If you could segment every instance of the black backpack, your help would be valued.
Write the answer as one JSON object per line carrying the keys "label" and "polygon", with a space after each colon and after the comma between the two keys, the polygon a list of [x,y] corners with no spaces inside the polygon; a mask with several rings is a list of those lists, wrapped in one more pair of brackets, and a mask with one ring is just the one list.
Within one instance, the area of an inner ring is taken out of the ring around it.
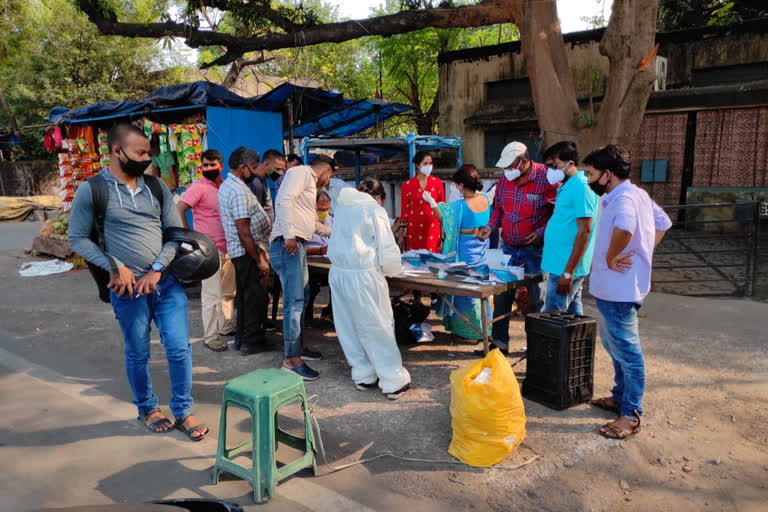
{"label": "black backpack", "polygon": [[[109,187],[102,175],[98,174],[87,180],[91,189],[92,200],[94,211],[94,223],[89,238],[102,249],[112,268],[113,274],[118,272],[116,263],[110,255],[106,253],[104,238],[104,222],[109,196]],[[99,266],[87,261],[86,262],[89,270],[97,285],[100,300],[110,304],[110,291],[108,287],[111,274]],[[163,196],[161,184],[155,176],[149,175],[144,175],[145,183],[160,204],[162,216]]]}
{"label": "black backpack", "polygon": [[396,341],[398,345],[412,345],[418,342],[410,330],[410,326],[414,324],[419,324],[426,321],[431,309],[417,301],[404,301],[398,298],[392,298],[392,304]]}

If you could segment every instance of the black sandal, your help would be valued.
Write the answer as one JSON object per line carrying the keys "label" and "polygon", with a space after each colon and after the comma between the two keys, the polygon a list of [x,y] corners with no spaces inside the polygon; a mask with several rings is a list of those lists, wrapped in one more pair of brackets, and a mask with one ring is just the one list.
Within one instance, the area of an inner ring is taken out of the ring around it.
{"label": "black sandal", "polygon": [[[173,430],[174,425],[169,419],[163,416],[163,417],[151,423],[146,423],[146,419],[153,414],[157,412],[162,412],[160,408],[155,408],[155,409],[148,411],[144,413],[140,413],[137,419],[146,429],[155,434],[165,434]],[[158,430],[159,425],[160,426],[164,424],[169,424],[172,428],[165,430]]]}
{"label": "black sandal", "polygon": [[[183,424],[191,415],[191,414],[181,419],[177,419],[173,426],[176,429],[182,432],[191,440],[196,442],[200,441],[206,437],[210,432],[208,428],[205,424],[201,423],[187,429],[184,428]],[[195,432],[203,429],[206,431],[200,435],[196,437],[191,435]]]}

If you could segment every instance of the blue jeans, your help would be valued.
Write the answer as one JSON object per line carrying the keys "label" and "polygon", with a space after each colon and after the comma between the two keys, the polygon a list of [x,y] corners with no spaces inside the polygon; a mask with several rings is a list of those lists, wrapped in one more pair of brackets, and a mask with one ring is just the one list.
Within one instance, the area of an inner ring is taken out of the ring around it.
{"label": "blue jeans", "polygon": [[600,333],[603,345],[611,357],[613,362],[615,373],[615,385],[612,391],[612,398],[615,403],[620,405],[620,415],[632,418],[635,410],[642,414],[642,401],[645,377],[644,372],[644,361],[639,338],[637,312],[643,304],[628,302],[613,302],[600,299],[596,299],[597,307],[600,314]]}
{"label": "blue jeans", "polygon": [[[541,274],[542,246],[512,247],[501,239],[500,243],[504,254],[510,255],[509,266],[523,266],[526,274]],[[540,281],[528,286],[529,301],[531,313],[539,312],[543,309],[545,288]],[[514,292],[507,292],[502,294],[494,296],[494,318],[510,312],[514,301]],[[492,338],[501,342],[506,346],[509,342],[509,317],[492,324]]]}
{"label": "blue jeans", "polygon": [[557,284],[560,276],[550,273],[547,281],[546,298],[544,312],[561,311],[566,311],[569,313],[583,316],[583,310],[581,298],[582,294],[583,276],[573,279],[571,289],[569,293],[565,295],[561,295],[557,293]]}
{"label": "blue jeans", "polygon": [[270,244],[269,251],[270,262],[273,269],[278,275],[282,286],[283,302],[283,330],[285,357],[301,357],[301,350],[302,334],[304,326],[305,306],[309,301],[310,290],[308,269],[304,244],[299,241],[296,253],[292,256],[284,249],[283,239],[279,238]]}
{"label": "blue jeans", "polygon": [[172,398],[170,402],[170,408],[175,418],[180,419],[189,415],[193,404],[191,393],[192,372],[191,351],[188,333],[188,299],[183,288],[174,277],[168,276],[158,283],[157,290],[147,295],[137,297],[126,294],[119,298],[114,292],[110,292],[112,306],[124,338],[127,376],[134,395],[134,403],[142,415],[158,407],[158,398],[153,392],[148,363],[150,358],[150,333],[152,320],[159,330],[161,342],[165,348],[171,384]]}

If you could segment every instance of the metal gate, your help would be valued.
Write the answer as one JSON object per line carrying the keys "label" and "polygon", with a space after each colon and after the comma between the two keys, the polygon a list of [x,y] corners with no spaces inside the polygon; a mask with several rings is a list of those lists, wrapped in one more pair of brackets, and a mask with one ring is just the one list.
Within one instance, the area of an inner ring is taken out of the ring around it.
{"label": "metal gate", "polygon": [[652,284],[654,290],[685,295],[706,296],[743,296],[768,297],[768,243],[761,243],[761,234],[766,241],[765,233],[768,228],[768,203],[749,202],[664,206],[674,224],[654,253]]}

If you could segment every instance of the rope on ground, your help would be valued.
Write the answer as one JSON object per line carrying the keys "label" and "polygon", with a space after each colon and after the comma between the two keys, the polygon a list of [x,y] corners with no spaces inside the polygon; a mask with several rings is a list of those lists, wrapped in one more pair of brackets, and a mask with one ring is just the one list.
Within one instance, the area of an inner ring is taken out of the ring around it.
{"label": "rope on ground", "polygon": [[[467,465],[463,462],[458,460],[440,460],[409,457],[394,454],[388,451],[369,458],[364,459],[339,466],[330,466],[330,470],[319,474],[316,476],[323,476],[331,474],[359,465],[374,461],[385,457],[389,457],[408,462],[436,464],[454,464]],[[317,398],[317,395],[312,395],[307,399],[308,409],[312,423],[316,432],[316,441],[318,452],[322,458],[324,466],[328,466],[328,462],[322,439],[319,423],[314,411],[313,406],[310,401]],[[516,465],[492,466],[488,469],[516,470],[524,467],[540,458],[540,455],[534,455],[532,458],[520,464]]]}

